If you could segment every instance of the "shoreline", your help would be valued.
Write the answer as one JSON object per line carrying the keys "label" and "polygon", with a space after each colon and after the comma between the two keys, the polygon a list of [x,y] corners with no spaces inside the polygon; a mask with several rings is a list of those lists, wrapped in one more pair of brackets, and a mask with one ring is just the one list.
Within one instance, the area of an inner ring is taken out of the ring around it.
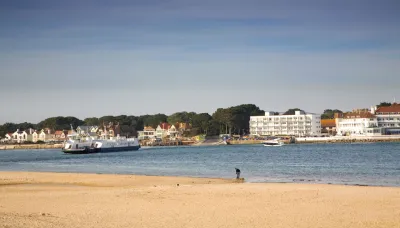
{"label": "shoreline", "polygon": [[[166,183],[170,184],[174,182],[179,182],[181,184],[205,184],[238,183],[244,183],[235,179],[212,178],[177,176],[159,176],[147,175],[125,174],[89,173],[67,172],[47,172],[39,171],[41,172],[27,171],[0,171],[0,187],[5,185],[44,184],[66,184],[82,186],[88,185],[102,187],[114,187],[144,185],[151,184],[161,180],[161,183]],[[109,180],[106,182],[102,182],[102,180]],[[83,178],[86,181],[82,181]]]}
{"label": "shoreline", "polygon": [[[14,176],[20,175],[45,177],[53,175],[68,176],[73,177],[69,183],[76,183],[72,181],[82,176],[91,176],[98,180],[100,176],[104,177],[104,176],[124,179],[128,179],[132,178],[137,179],[146,179],[153,180],[165,178],[166,179],[173,179],[185,181],[190,181],[196,183],[229,183],[256,184],[279,184],[310,185],[333,186],[341,186],[364,187],[400,188],[400,185],[376,185],[372,184],[350,183],[322,182],[313,182],[308,180],[290,181],[267,181],[263,182],[257,181],[246,181],[246,178],[241,178],[238,180],[234,178],[210,177],[179,176],[148,175],[138,174],[117,173],[113,173],[75,172],[66,172],[44,171],[8,171],[0,170],[0,185],[1,187],[6,179],[2,178],[2,174]],[[26,179],[20,182],[14,184],[31,184],[33,179],[25,178]],[[59,184],[64,182],[59,180],[54,182]],[[41,181],[45,184],[51,182]]]}
{"label": "shoreline", "polygon": [[193,178],[103,174],[36,173],[32,172],[0,172],[0,224],[4,227],[88,227],[147,227],[151,228],[200,227],[279,227],[283,228],[296,227],[302,228],[315,227],[334,228],[338,227],[367,228],[377,227],[394,228],[400,224],[400,188],[367,186],[349,186],[301,183],[236,183],[228,179]]}
{"label": "shoreline", "polygon": [[[360,137],[356,138],[343,138],[323,137],[321,138],[296,138],[295,143],[284,143],[287,144],[338,144],[361,143],[396,143],[400,142],[400,137],[392,138],[386,138],[382,137],[376,138],[364,138]],[[9,145],[0,145],[0,150],[23,150],[46,149],[61,149],[63,144],[54,144],[50,145],[44,144],[24,144],[20,145],[16,144]],[[200,142],[192,145],[175,145],[153,146],[142,146],[142,149],[156,148],[173,147],[188,147],[211,146],[228,146],[223,144],[210,144],[206,143],[204,144]],[[231,145],[253,145],[262,144],[263,140],[230,140]]]}

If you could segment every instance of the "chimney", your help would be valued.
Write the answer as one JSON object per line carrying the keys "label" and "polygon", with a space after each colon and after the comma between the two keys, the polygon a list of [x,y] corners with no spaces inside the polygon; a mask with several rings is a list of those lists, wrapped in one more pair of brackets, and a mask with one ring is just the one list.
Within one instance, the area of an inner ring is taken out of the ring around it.
{"label": "chimney", "polygon": [[334,117],[335,119],[338,118],[343,118],[343,113],[334,113]]}
{"label": "chimney", "polygon": [[376,106],[371,106],[371,112],[370,110],[371,114],[373,114],[374,115],[376,111]]}

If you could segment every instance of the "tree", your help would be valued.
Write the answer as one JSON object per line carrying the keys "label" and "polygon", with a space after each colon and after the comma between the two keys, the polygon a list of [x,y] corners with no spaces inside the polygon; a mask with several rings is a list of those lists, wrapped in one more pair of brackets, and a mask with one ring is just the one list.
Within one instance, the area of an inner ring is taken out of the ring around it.
{"label": "tree", "polygon": [[30,128],[34,129],[36,128],[36,124],[29,123],[27,122],[23,122],[25,123],[16,124],[17,128],[21,130],[26,130]]}
{"label": "tree", "polygon": [[99,121],[99,125],[107,124],[111,122],[114,123],[115,121],[115,117],[110,115],[106,116],[104,116],[99,118],[98,121]]}
{"label": "tree", "polygon": [[230,134],[232,127],[231,121],[232,117],[232,114],[230,109],[218,108],[214,114],[213,112],[212,118],[218,122],[220,123],[220,132],[226,134]]}
{"label": "tree", "polygon": [[17,126],[16,124],[12,123],[6,123],[0,126],[0,136],[3,137],[8,133],[11,133],[16,131],[18,127]]}
{"label": "tree", "polygon": [[156,128],[160,123],[167,122],[167,116],[164,114],[156,114],[154,115],[148,115],[141,117],[143,118],[143,122],[144,126],[150,126],[154,128]]}
{"label": "tree", "polygon": [[284,113],[282,114],[285,115],[295,115],[295,111],[300,111],[304,112],[304,111],[298,108],[292,108],[294,109],[289,109]]}
{"label": "tree", "polygon": [[178,112],[173,114],[169,116],[168,115],[167,121],[169,124],[184,123],[188,123],[192,124],[192,118],[197,114],[193,112]]}
{"label": "tree", "polygon": [[233,132],[238,134],[241,135],[246,133],[244,132],[249,132],[249,126],[250,116],[256,116],[265,115],[265,111],[260,109],[259,107],[253,104],[244,104],[242,105],[236,106],[231,108],[233,113],[232,118]]}
{"label": "tree", "polygon": [[220,123],[220,133],[231,134],[233,133],[242,134],[249,131],[249,126],[250,116],[256,116],[265,114],[266,113],[254,104],[245,104],[237,106],[231,107],[226,109],[220,108],[213,114],[212,118]]}
{"label": "tree", "polygon": [[382,102],[378,105],[377,106],[378,108],[381,107],[391,106],[392,104],[389,102]]}
{"label": "tree", "polygon": [[197,114],[193,115],[192,120],[192,128],[198,128],[201,133],[206,134],[209,128],[209,123],[212,119],[212,117],[207,113],[199,113],[201,114]]}
{"label": "tree", "polygon": [[211,119],[208,123],[208,130],[206,134],[208,136],[215,136],[220,134],[220,123],[217,121],[213,119]]}
{"label": "tree", "polygon": [[325,111],[324,109],[324,113],[321,115],[321,119],[334,119],[334,114],[337,113],[344,113],[341,110],[335,109],[334,110],[330,109],[326,109]]}
{"label": "tree", "polygon": [[38,123],[38,128],[49,128],[53,130],[61,130],[70,129],[71,125],[75,128],[80,125],[83,125],[85,122],[75,117],[70,117],[72,116],[67,117],[57,116],[59,117],[54,117],[48,118]]}
{"label": "tree", "polygon": [[92,117],[88,118],[85,118],[84,120],[84,124],[88,126],[99,126],[100,124],[100,122],[98,118],[96,117]]}

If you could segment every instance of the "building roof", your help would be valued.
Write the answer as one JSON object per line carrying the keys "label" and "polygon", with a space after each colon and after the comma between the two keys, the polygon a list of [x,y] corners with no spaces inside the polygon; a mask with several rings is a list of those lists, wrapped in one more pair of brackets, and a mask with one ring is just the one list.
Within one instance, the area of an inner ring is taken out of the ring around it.
{"label": "building roof", "polygon": [[95,126],[91,126],[81,125],[83,126],[79,126],[76,128],[85,132],[87,132],[91,131],[91,129]]}
{"label": "building roof", "polygon": [[26,134],[26,132],[18,129],[16,132],[13,133],[22,134],[25,132]]}
{"label": "building roof", "polygon": [[321,122],[321,126],[322,128],[327,127],[336,127],[336,124],[335,119],[322,119]]}
{"label": "building roof", "polygon": [[167,123],[161,123],[159,126],[162,128],[160,129],[167,130],[169,129],[171,125]]}
{"label": "building roof", "polygon": [[144,131],[154,131],[155,129],[150,126],[145,126],[144,129]]}
{"label": "building roof", "polygon": [[369,112],[359,112],[353,113],[355,112],[351,112],[349,113],[345,113],[343,114],[343,118],[349,118],[347,119],[352,118],[373,118],[377,117]]}
{"label": "building roof", "polygon": [[55,131],[55,135],[62,135],[63,132],[64,134],[64,132],[60,130],[56,130],[58,131]]}
{"label": "building roof", "polygon": [[400,112],[400,104],[394,103],[390,106],[383,106],[378,108],[375,113],[380,113],[378,112],[385,113],[396,112]]}

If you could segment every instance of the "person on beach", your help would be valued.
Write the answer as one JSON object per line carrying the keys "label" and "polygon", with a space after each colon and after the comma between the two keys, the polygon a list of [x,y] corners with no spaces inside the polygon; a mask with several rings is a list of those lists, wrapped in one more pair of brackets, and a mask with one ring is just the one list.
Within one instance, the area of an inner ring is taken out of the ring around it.
{"label": "person on beach", "polygon": [[240,169],[236,168],[235,167],[237,178],[235,179],[239,179],[240,177],[240,173],[241,173]]}

